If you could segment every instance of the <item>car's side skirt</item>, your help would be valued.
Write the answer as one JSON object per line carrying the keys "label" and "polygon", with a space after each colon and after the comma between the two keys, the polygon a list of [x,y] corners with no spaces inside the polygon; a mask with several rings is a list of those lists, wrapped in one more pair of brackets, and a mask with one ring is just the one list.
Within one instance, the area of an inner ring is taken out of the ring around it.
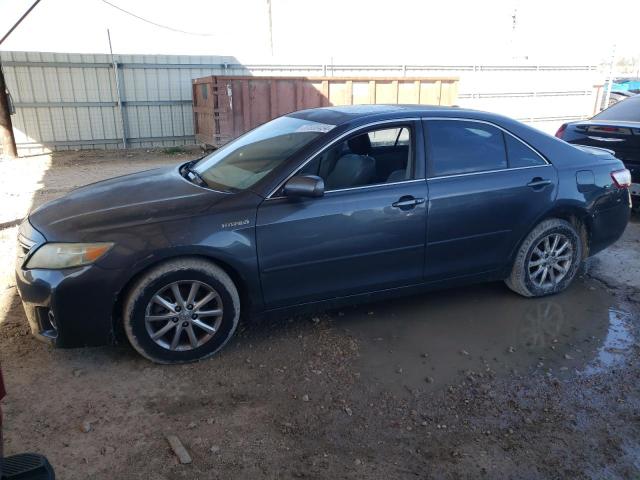
{"label": "car's side skirt", "polygon": [[451,278],[444,280],[425,282],[406,286],[368,292],[318,301],[310,302],[264,310],[256,314],[255,317],[277,315],[294,312],[299,313],[317,311],[323,309],[330,309],[365,303],[369,303],[398,297],[414,295],[431,291],[472,284],[503,280],[505,276],[504,268],[476,274]]}

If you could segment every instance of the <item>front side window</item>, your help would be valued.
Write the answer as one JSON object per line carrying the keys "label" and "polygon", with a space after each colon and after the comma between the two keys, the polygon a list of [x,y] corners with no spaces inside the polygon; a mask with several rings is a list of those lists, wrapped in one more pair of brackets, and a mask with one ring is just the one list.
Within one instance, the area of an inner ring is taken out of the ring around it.
{"label": "front side window", "polygon": [[249,188],[284,162],[291,156],[317,138],[331,130],[335,126],[307,120],[285,116],[275,119],[256,128],[232,141],[201,160],[195,166],[195,170],[211,188],[235,191]]}
{"label": "front side window", "polygon": [[414,179],[414,167],[412,143],[412,129],[408,126],[375,129],[354,135],[345,140],[334,145],[316,157],[303,168],[299,173],[317,175],[324,179],[326,191],[397,182]]}
{"label": "front side window", "polygon": [[429,120],[427,124],[427,137],[431,167],[431,177],[496,170],[507,168],[507,157],[501,129],[480,122],[451,120]]}

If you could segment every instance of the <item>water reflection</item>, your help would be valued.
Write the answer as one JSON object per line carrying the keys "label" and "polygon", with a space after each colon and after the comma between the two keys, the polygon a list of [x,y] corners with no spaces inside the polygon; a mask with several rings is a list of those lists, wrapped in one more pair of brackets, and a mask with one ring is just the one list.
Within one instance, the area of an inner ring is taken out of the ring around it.
{"label": "water reflection", "polygon": [[619,311],[612,308],[609,311],[609,328],[602,344],[598,349],[596,357],[586,365],[582,373],[589,375],[612,369],[623,364],[628,354],[634,343],[634,337],[631,325],[631,315],[625,312]]}
{"label": "water reflection", "polygon": [[550,371],[559,376],[581,370],[590,372],[613,365],[622,350],[629,348],[633,342],[627,323],[629,318],[615,298],[601,289],[582,282],[577,282],[567,291],[558,295],[537,299],[525,299],[515,294],[499,283],[455,289],[344,310],[338,326],[356,338],[360,346],[360,356],[356,366],[366,380],[385,388],[430,389],[460,381],[461,376],[495,374],[510,372],[523,373],[533,370]]}
{"label": "water reflection", "polygon": [[563,309],[561,305],[552,300],[541,300],[543,301],[535,302],[526,307],[519,334],[519,343],[531,349],[543,349],[551,345],[556,342],[560,334],[565,323],[565,317]]}

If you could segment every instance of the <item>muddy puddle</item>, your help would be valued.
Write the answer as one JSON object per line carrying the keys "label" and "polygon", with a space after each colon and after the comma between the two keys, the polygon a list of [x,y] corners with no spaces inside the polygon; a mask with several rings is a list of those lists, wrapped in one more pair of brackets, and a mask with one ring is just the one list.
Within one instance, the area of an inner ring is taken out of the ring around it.
{"label": "muddy puddle", "polygon": [[631,325],[632,318],[625,306],[601,288],[582,281],[577,281],[568,291],[555,296],[538,299],[525,299],[513,293],[500,283],[454,289],[343,310],[337,326],[356,339],[359,345],[359,358],[355,366],[364,380],[385,389],[399,392],[432,390],[463,381],[471,374],[475,379],[508,374],[550,373],[561,378],[573,375],[589,375],[614,368],[625,361],[625,357],[635,342]]}

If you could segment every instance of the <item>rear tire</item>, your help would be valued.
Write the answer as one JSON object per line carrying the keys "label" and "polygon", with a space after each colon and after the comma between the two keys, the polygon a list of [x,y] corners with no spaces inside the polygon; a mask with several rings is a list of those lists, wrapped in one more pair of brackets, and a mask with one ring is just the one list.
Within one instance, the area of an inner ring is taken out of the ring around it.
{"label": "rear tire", "polygon": [[580,235],[574,226],[565,220],[557,219],[549,219],[538,224],[527,236],[518,250],[510,275],[505,281],[506,285],[515,292],[526,297],[538,297],[558,293],[566,289],[572,282],[580,266],[583,253],[582,243]]}
{"label": "rear tire", "polygon": [[229,276],[219,267],[205,260],[194,258],[183,258],[166,262],[151,269],[138,279],[131,289],[125,301],[123,315],[125,332],[133,348],[152,362],[164,364],[186,363],[201,360],[213,355],[229,341],[237,327],[240,314],[240,302],[237,289]]}

